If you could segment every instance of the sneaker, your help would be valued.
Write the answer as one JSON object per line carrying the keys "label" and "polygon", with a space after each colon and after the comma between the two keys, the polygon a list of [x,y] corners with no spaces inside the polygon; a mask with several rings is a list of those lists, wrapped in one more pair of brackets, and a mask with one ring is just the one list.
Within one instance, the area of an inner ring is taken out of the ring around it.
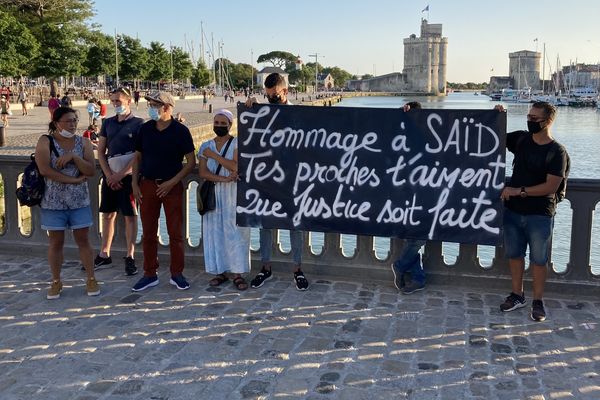
{"label": "sneaker", "polygon": [[397,289],[400,290],[405,286],[404,274],[402,273],[397,272],[395,267],[394,264],[391,264],[391,268],[394,276],[394,284]]}
{"label": "sneaker", "polygon": [[124,257],[125,267],[125,273],[127,276],[131,276],[136,275],[138,271],[136,266],[135,264],[135,260],[131,257]]}
{"label": "sneaker", "polygon": [[170,280],[170,284],[171,284],[177,287],[177,289],[183,290],[187,290],[190,286],[183,275],[178,275],[176,276],[171,276]]}
{"label": "sneaker", "polygon": [[47,293],[47,298],[48,300],[57,299],[59,298],[62,290],[63,286],[61,281],[52,281],[51,285]]}
{"label": "sneaker", "polygon": [[88,278],[86,285],[86,289],[88,297],[89,296],[96,296],[100,294],[100,288],[98,283],[96,279],[94,278]]}
{"label": "sneaker", "polygon": [[533,300],[532,302],[532,306],[530,316],[533,321],[540,322],[544,321],[546,318],[546,314],[542,300]]}
{"label": "sneaker", "polygon": [[268,270],[264,267],[263,266],[260,272],[259,272],[251,282],[251,287],[254,288],[258,288],[262,286],[266,281],[272,278],[272,272],[270,269]]}
{"label": "sneaker", "polygon": [[297,290],[304,291],[308,289],[309,284],[302,271],[296,271],[298,272],[294,272],[294,279],[296,286]]}
{"label": "sneaker", "polygon": [[96,270],[109,267],[112,263],[112,259],[110,256],[105,258],[106,257],[102,257],[98,254],[95,259],[94,262],[94,269]]}
{"label": "sneaker", "polygon": [[423,283],[415,281],[411,281],[410,283],[406,284],[402,290],[402,294],[407,295],[414,293],[418,291],[424,290],[425,286],[425,283]]}
{"label": "sneaker", "polygon": [[158,285],[159,281],[157,276],[152,277],[144,276],[143,277],[139,279],[137,283],[132,287],[132,291],[136,292],[146,290],[144,289]]}
{"label": "sneaker", "polygon": [[506,312],[512,311],[518,308],[526,307],[526,300],[524,296],[521,296],[513,292],[510,293],[510,294],[500,306],[501,311]]}

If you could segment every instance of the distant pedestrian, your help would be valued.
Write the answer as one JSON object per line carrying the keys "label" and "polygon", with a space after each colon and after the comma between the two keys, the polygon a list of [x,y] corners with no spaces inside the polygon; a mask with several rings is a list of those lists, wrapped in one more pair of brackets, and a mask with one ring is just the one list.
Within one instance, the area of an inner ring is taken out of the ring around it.
{"label": "distant pedestrian", "polygon": [[1,95],[0,100],[0,115],[2,123],[4,127],[8,127],[9,126],[8,117],[12,112],[11,113],[10,107],[10,103],[8,97],[5,95]]}
{"label": "distant pedestrian", "polygon": [[98,152],[98,160],[103,173],[101,188],[101,198],[99,210],[102,214],[102,242],[100,251],[94,261],[95,268],[102,268],[112,265],[111,248],[117,211],[123,215],[125,222],[126,255],[124,258],[125,274],[131,276],[137,273],[134,257],[134,250],[137,233],[137,207],[132,188],[132,167],[135,155],[135,142],[139,129],[144,122],[142,118],[134,116],[131,110],[131,93],[129,89],[122,87],[110,93],[110,100],[115,110],[116,115],[106,119],[102,125],[99,137]]}
{"label": "distant pedestrian", "polygon": [[21,88],[18,95],[18,101],[20,102],[22,109],[22,115],[28,115],[27,105],[28,95],[24,88]]}
{"label": "distant pedestrian", "polygon": [[[251,282],[251,287],[256,288],[261,287],[265,281],[272,277],[271,264],[272,234],[272,229],[262,228],[259,231],[260,243],[260,250],[262,266],[261,270]],[[304,245],[304,232],[296,230],[290,230],[290,238],[294,268],[294,273],[293,278],[297,289],[303,291],[308,289],[309,283],[301,269],[302,253]],[[288,93],[288,86],[284,77],[277,73],[272,73],[266,77],[264,82],[265,88],[265,96],[270,104],[292,104],[287,97]],[[257,102],[256,97],[252,97],[246,100],[246,106],[250,107]]]}
{"label": "distant pedestrian", "polygon": [[97,125],[89,125],[87,130],[83,132],[82,136],[89,139],[90,140],[92,144],[94,149],[98,149],[97,148],[99,141],[99,129]]}
{"label": "distant pedestrian", "polygon": [[53,116],[54,111],[60,107],[60,102],[56,95],[51,95],[50,99],[48,101],[48,108],[50,116],[51,121]]}
{"label": "distant pedestrian", "polygon": [[222,109],[217,111],[214,116],[213,129],[216,135],[213,139],[202,144],[198,152],[199,168],[199,174],[201,178],[215,182],[216,209],[207,213],[202,216],[202,232],[204,255],[204,261],[206,272],[216,276],[209,281],[210,286],[219,286],[231,278],[233,283],[238,290],[246,290],[248,285],[242,274],[247,274],[250,270],[250,261],[249,250],[250,228],[236,226],[236,191],[238,175],[237,152],[237,139],[230,135],[231,128],[233,121],[233,115],[230,111]]}
{"label": "distant pedestrian", "polygon": [[[189,289],[189,284],[183,275],[185,256],[183,234],[183,218],[184,189],[182,181],[193,169],[195,165],[194,145],[190,131],[187,127],[174,119],[172,115],[175,102],[170,94],[158,91],[144,96],[148,103],[148,114],[151,119],[142,125],[136,139],[136,154],[133,165],[132,184],[134,197],[139,202],[143,232],[142,238],[144,259],[144,276],[133,286],[132,291],[141,291],[158,284],[157,233],[161,207],[163,207],[169,236],[171,284],[182,290]],[[186,163],[181,163],[185,157]]]}
{"label": "distant pedestrian", "polygon": [[205,110],[207,106],[208,100],[208,94],[206,90],[203,90],[203,94],[202,92],[203,97],[202,110]]}
{"label": "distant pedestrian", "polygon": [[134,101],[136,108],[137,109],[138,109],[140,96],[140,92],[139,90],[135,90],[134,93]]}
{"label": "distant pedestrian", "polygon": [[59,299],[63,287],[60,276],[63,259],[63,248],[66,229],[73,230],[73,237],[79,249],[80,259],[87,274],[86,291],[89,297],[100,294],[100,288],[94,276],[93,255],[89,239],[89,228],[93,223],[88,186],[86,179],[95,175],[95,166],[93,150],[90,142],[76,134],[78,121],[77,112],[72,108],[61,107],[54,110],[48,133],[53,137],[53,146],[58,155],[51,151],[49,138],[45,135],[39,138],[35,152],[35,160],[40,172],[45,178],[45,191],[40,207],[41,228],[48,231],[48,259],[52,275],[52,282],[47,294],[47,299]]}
{"label": "distant pedestrian", "polygon": [[[501,311],[506,312],[526,306],[523,282],[526,250],[529,245],[529,262],[533,283],[533,298],[530,316],[532,320],[539,322],[546,320],[546,313],[543,302],[544,287],[547,273],[549,252],[557,203],[557,191],[563,180],[567,178],[569,167],[569,157],[564,147],[553,139],[550,131],[556,116],[556,107],[546,102],[534,102],[527,115],[527,123],[528,131],[517,131],[508,133],[506,137],[506,149],[514,154],[514,163],[512,176],[502,192],[501,197],[505,205],[503,226],[505,255],[509,260],[509,265],[512,281],[512,292],[500,306]],[[500,105],[499,110],[504,111]]]}
{"label": "distant pedestrian", "polygon": [[72,107],[72,101],[68,95],[69,94],[65,94],[60,101],[60,105],[63,107]]}
{"label": "distant pedestrian", "polygon": [[88,118],[88,124],[91,125],[95,125],[95,121],[97,113],[99,112],[99,108],[96,103],[96,101],[93,97],[88,100],[87,108]]}

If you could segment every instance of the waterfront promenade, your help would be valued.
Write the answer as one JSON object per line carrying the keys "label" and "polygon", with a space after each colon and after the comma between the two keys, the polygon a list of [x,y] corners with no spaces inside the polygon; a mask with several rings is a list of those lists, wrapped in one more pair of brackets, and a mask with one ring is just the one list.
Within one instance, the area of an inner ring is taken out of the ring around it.
{"label": "waterfront promenade", "polygon": [[[497,308],[507,294],[509,285],[491,285],[500,281],[497,270],[470,270],[454,265],[445,280],[437,267],[437,284],[430,284],[425,291],[406,296],[399,294],[390,280],[372,280],[392,273],[370,264],[362,241],[357,244],[361,251],[351,260],[326,255],[317,261],[307,256],[307,275],[312,287],[306,292],[298,292],[292,283],[290,268],[280,261],[274,265],[275,278],[259,289],[237,292],[230,283],[218,288],[209,288],[198,248],[188,252],[185,274],[192,286],[189,291],[179,291],[169,284],[165,268],[160,272],[160,285],[143,293],[129,291],[137,278],[125,277],[119,260],[114,268],[96,272],[103,293],[95,299],[84,295],[84,275],[73,252],[66,258],[63,273],[65,288],[60,300],[48,301],[45,296],[50,276],[46,258],[32,255],[41,253],[40,235],[19,239],[24,246],[31,242],[32,250],[19,253],[5,251],[0,259],[0,400],[215,399],[584,399],[600,399],[600,297],[582,297],[578,291],[551,291],[546,295],[547,322],[535,323],[528,318],[528,308],[504,314]],[[18,130],[18,116],[11,119],[10,141],[41,134],[48,114],[45,108],[37,108],[31,113],[41,120],[41,131]],[[487,277],[463,288],[447,284],[460,281],[466,277]],[[30,154],[31,147],[15,143],[4,150]],[[212,116],[189,109],[189,122],[197,112],[199,120],[210,122]],[[196,107],[201,101],[183,100],[176,105]],[[466,253],[460,256],[463,263],[474,258]],[[576,270],[580,284],[589,283],[581,278],[584,274]],[[143,104],[137,114],[145,116]]]}
{"label": "waterfront promenade", "polygon": [[136,278],[125,277],[120,267],[97,272],[103,293],[94,299],[84,295],[84,275],[75,259],[66,260],[63,275],[65,286],[61,299],[47,302],[45,295],[49,274],[46,259],[23,256],[3,256],[0,265],[0,396],[3,400],[178,399],[560,399],[598,399],[600,395],[600,300],[564,294],[550,294],[546,300],[549,318],[544,324],[530,321],[527,308],[504,314],[497,308],[506,292],[481,288],[465,289],[436,285],[411,296],[400,295],[390,282],[370,282],[364,279],[333,280],[323,276],[313,280],[309,292],[296,291],[289,273],[279,273],[260,289],[238,292],[230,284],[211,289],[201,265],[187,265],[185,273],[192,286],[188,291],[175,290],[162,270],[160,286],[137,294],[129,291]]}

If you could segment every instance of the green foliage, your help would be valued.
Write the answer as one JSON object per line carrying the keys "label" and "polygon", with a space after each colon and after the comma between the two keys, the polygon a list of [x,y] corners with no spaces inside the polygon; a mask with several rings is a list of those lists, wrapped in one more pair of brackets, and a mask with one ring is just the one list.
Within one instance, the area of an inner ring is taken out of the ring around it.
{"label": "green foliage", "polygon": [[115,53],[114,38],[98,31],[90,31],[86,39],[88,46],[86,57],[83,63],[84,71],[84,75],[88,77],[93,77],[101,75],[115,75]]}
{"label": "green foliage", "polygon": [[337,87],[344,87],[346,82],[352,78],[352,74],[338,67],[327,67],[322,70],[322,73],[329,74],[333,77],[334,81],[334,85]]}
{"label": "green foliage", "polygon": [[256,75],[256,71],[251,65],[243,63],[237,64],[231,64],[228,71],[230,75],[230,80],[233,87],[237,88],[248,87],[251,82],[251,78]]}
{"label": "green foliage", "polygon": [[52,24],[45,24],[43,28],[45,33],[40,41],[41,49],[39,56],[34,60],[35,68],[33,72],[34,76],[45,76],[49,78],[57,78],[61,76],[72,76],[81,75],[83,71],[82,64],[86,57],[86,50],[83,41],[74,27],[67,25],[60,26]]}
{"label": "green foliage", "polygon": [[373,78],[373,75],[369,74],[365,74],[361,76],[360,79],[364,80],[367,79]]}
{"label": "green foliage", "polygon": [[191,83],[199,88],[208,85],[210,81],[210,72],[201,60],[194,69],[191,78]]}
{"label": "green foliage", "polygon": [[148,52],[149,60],[148,58],[149,68],[147,79],[157,82],[163,80],[170,79],[170,53],[165,49],[163,44],[158,42],[151,42]]}
{"label": "green foliage", "polygon": [[449,82],[447,83],[447,87],[448,89],[459,90],[486,90],[488,85],[486,82],[482,83],[466,82],[468,83],[455,83]]}
{"label": "green foliage", "polygon": [[172,47],[173,71],[173,76],[175,80],[186,80],[192,76],[193,70],[193,65],[190,59],[189,54],[182,49],[178,47]]}
{"label": "green foliage", "polygon": [[0,37],[6,39],[0,41],[0,75],[7,76],[15,76],[29,74],[31,67],[31,60],[36,57],[39,52],[39,44],[35,38],[24,24],[18,22],[16,18],[8,13],[0,11]]}
{"label": "green foliage", "polygon": [[120,35],[118,40],[119,60],[119,75],[122,79],[127,80],[146,79],[149,71],[149,53],[147,49],[143,47],[140,40],[126,35]]}
{"label": "green foliage", "polygon": [[271,51],[271,52],[260,55],[257,60],[258,63],[262,63],[267,62],[271,63],[274,67],[278,67],[284,69],[285,69],[288,64],[294,64],[297,58],[294,54],[284,51]]}

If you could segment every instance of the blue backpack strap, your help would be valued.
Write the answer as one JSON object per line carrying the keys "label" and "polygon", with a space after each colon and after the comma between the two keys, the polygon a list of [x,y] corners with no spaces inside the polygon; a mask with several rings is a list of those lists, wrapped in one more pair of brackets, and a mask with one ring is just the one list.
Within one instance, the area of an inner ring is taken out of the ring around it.
{"label": "blue backpack strap", "polygon": [[47,135],[47,134],[43,136],[45,136],[48,138],[49,142],[49,147],[51,154],[52,152],[57,156],[55,157],[60,157],[60,155],[57,150],[54,143],[54,139],[51,135]]}

